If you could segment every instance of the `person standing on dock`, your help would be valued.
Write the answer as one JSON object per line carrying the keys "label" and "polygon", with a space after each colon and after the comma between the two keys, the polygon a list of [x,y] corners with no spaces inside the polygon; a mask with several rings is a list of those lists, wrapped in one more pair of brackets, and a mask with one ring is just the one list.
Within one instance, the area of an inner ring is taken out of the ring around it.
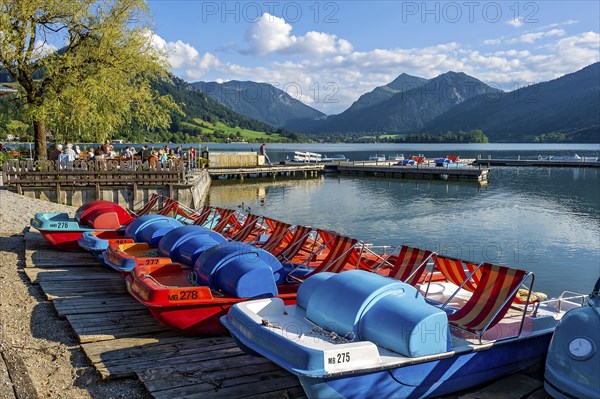
{"label": "person standing on dock", "polygon": [[266,144],[264,143],[263,142],[259,149],[259,153],[264,156],[266,161],[267,161],[268,165],[272,165],[272,164],[266,152]]}

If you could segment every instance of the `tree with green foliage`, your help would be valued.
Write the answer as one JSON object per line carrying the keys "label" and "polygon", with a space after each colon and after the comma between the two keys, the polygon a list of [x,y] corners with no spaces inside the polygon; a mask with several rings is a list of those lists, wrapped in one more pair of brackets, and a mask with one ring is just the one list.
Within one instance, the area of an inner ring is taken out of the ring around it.
{"label": "tree with green foliage", "polygon": [[152,47],[152,37],[148,30],[149,16],[147,4],[142,0],[0,0],[0,67],[6,68],[11,76],[18,84],[17,105],[34,127],[35,152],[38,159],[46,159],[46,130],[64,139],[99,142],[111,136],[125,126],[136,125],[150,129],[167,128],[171,122],[169,112],[179,108],[169,95],[160,95],[151,84],[165,75],[166,57]]}

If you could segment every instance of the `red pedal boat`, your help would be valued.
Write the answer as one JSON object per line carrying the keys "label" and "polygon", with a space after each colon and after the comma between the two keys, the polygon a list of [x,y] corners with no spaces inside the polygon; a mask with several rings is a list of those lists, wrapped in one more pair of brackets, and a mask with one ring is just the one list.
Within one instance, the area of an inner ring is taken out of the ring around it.
{"label": "red pedal boat", "polygon": [[176,263],[135,267],[132,273],[126,276],[127,289],[138,301],[147,306],[157,320],[170,328],[192,334],[215,335],[228,333],[219,320],[232,305],[252,298],[277,297],[290,304],[295,303],[298,284],[285,282],[290,270],[282,266],[273,255],[263,250],[246,244],[235,242],[228,242],[213,247],[203,252],[191,267]]}
{"label": "red pedal boat", "polygon": [[77,240],[82,236],[83,232],[90,231],[106,231],[106,234],[112,234],[118,235],[117,231],[121,229],[133,219],[127,210],[112,202],[99,200],[100,201],[92,201],[78,208],[74,218],[70,217],[67,213],[38,213],[30,220],[30,225],[40,231],[45,240],[60,249],[71,250],[75,250],[80,249]]}

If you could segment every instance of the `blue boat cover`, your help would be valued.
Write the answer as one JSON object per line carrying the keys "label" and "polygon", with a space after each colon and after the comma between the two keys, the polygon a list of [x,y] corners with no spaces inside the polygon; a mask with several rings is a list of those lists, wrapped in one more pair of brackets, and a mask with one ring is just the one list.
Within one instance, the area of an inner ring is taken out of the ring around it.
{"label": "blue boat cover", "polygon": [[174,229],[166,234],[160,241],[158,245],[159,256],[166,257],[170,257],[173,261],[182,263],[188,265],[193,265],[197,257],[208,248],[227,241],[221,234],[201,226],[189,225]]}
{"label": "blue boat cover", "polygon": [[414,287],[396,280],[365,271],[356,270],[330,275],[320,276],[321,273],[307,279],[300,287],[297,299],[298,305],[305,308],[307,318],[314,323],[326,329],[345,337],[368,341],[406,356],[415,357],[447,352],[451,346],[446,313],[427,303]]}
{"label": "blue boat cover", "polygon": [[276,296],[278,292],[276,282],[279,278],[278,273],[282,268],[281,264],[271,253],[247,244],[236,242],[227,242],[210,248],[203,252],[194,263],[194,270],[198,278],[198,284],[208,286],[214,290],[221,290],[233,296],[243,298],[250,298]]}
{"label": "blue boat cover", "polygon": [[108,240],[100,238],[92,232],[83,232],[82,236],[78,240],[78,245],[82,248],[89,251],[94,252],[102,252],[108,248]]}
{"label": "blue boat cover", "polygon": [[183,226],[180,222],[170,217],[159,215],[146,215],[135,219],[133,222],[128,225],[125,231],[125,237],[133,239],[136,242],[144,242],[148,244],[152,247],[156,247],[161,238],[167,233],[175,228]]}

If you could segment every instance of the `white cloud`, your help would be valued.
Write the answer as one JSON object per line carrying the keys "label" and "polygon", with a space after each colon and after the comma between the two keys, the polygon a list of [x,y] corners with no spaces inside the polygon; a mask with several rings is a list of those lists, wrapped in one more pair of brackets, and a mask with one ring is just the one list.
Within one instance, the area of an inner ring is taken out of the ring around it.
{"label": "white cloud", "polygon": [[521,43],[530,44],[545,38],[560,37],[566,34],[565,30],[561,29],[550,29],[548,30],[525,33],[516,37],[509,38],[503,37],[492,39],[483,40],[483,44],[488,45],[496,46],[502,44],[517,44]]}
{"label": "white cloud", "polygon": [[510,20],[506,21],[506,23],[516,28],[517,28],[521,27],[524,23],[524,18],[522,17],[517,17]]}
{"label": "white cloud", "polygon": [[180,69],[184,71],[184,77],[190,79],[198,79],[202,77],[207,73],[220,65],[220,60],[214,55],[208,52],[202,55],[191,45],[180,40],[173,42],[168,42],[156,34],[150,32],[152,46],[157,49],[166,53],[169,63],[173,69]]}
{"label": "white cloud", "polygon": [[517,38],[508,41],[507,44],[520,43],[518,42],[524,43],[528,43],[530,44],[534,42],[543,38],[552,37],[559,36],[557,37],[563,36],[567,33],[561,29],[554,29],[544,32],[539,32],[529,33],[522,35]]}
{"label": "white cloud", "polygon": [[335,35],[322,32],[310,31],[302,36],[297,36],[292,34],[292,26],[283,19],[269,14],[265,12],[256,23],[252,24],[245,36],[249,46],[248,53],[260,55],[264,55],[275,52],[283,52],[289,54],[308,54],[319,55],[339,53],[343,54],[347,54],[351,52],[353,47],[350,42],[344,39],[340,39]]}

